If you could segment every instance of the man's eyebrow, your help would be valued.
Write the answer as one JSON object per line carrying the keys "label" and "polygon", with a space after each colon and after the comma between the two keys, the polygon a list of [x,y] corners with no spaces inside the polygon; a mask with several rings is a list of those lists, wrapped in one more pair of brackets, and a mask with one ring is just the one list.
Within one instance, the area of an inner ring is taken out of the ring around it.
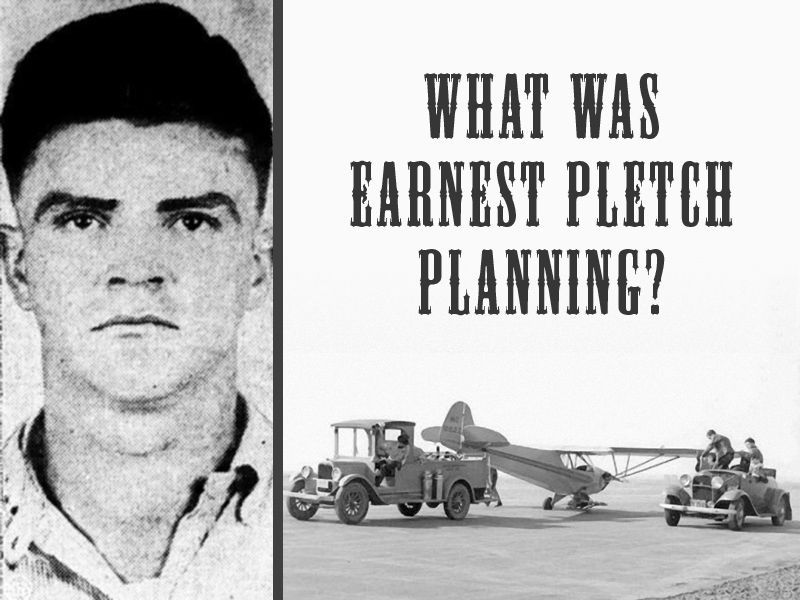
{"label": "man's eyebrow", "polygon": [[157,204],[157,212],[162,213],[167,213],[200,208],[210,209],[214,208],[223,207],[227,209],[236,223],[241,223],[241,218],[238,209],[234,200],[224,193],[218,192],[210,192],[199,196],[181,197],[164,199]]}
{"label": "man's eyebrow", "polygon": [[108,199],[85,196],[76,196],[67,192],[57,190],[47,193],[39,202],[34,213],[34,221],[38,222],[48,211],[56,207],[65,206],[71,209],[83,209],[110,212],[117,208],[119,201],[112,199]]}

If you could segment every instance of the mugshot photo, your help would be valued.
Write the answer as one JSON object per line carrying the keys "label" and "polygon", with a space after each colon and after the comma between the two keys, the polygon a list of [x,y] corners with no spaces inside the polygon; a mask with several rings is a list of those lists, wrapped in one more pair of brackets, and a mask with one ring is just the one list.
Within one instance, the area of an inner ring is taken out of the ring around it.
{"label": "mugshot photo", "polygon": [[272,229],[272,2],[260,0],[225,2],[4,2],[0,78],[3,176],[0,182],[0,217],[4,266],[2,290],[3,598],[266,598],[272,595]]}

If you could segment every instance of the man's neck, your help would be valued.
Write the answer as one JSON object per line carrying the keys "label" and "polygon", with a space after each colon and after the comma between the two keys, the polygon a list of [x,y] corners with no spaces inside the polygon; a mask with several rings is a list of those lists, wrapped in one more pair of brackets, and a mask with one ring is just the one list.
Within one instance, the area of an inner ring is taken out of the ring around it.
{"label": "man's neck", "polygon": [[45,461],[40,475],[49,493],[62,510],[94,543],[114,569],[128,581],[157,575],[163,565],[177,521],[185,512],[199,481],[216,468],[231,450],[236,440],[236,393],[234,377],[212,377],[196,382],[170,397],[168,401],[147,405],[144,410],[100,395],[90,389],[66,385],[47,387],[43,440]]}

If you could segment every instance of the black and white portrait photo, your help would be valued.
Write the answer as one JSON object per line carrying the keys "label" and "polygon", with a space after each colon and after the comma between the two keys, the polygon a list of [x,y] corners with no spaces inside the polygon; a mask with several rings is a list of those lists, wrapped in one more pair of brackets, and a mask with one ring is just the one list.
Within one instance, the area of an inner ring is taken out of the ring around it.
{"label": "black and white portrait photo", "polygon": [[157,3],[121,1],[2,2],[2,245],[4,264],[2,308],[3,556],[2,599],[212,599],[272,598],[273,429],[272,424],[272,3],[258,0]]}

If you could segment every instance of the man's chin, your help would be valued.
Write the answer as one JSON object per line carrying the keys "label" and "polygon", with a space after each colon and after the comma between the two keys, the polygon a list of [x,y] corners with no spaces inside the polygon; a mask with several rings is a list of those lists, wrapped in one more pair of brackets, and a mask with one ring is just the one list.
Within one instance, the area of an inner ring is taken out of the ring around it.
{"label": "man's chin", "polygon": [[181,377],[169,376],[163,377],[143,376],[141,372],[127,374],[118,370],[113,376],[93,377],[91,383],[95,390],[100,392],[108,401],[108,405],[111,409],[121,412],[144,414],[162,412],[171,408],[177,403],[181,392],[187,389],[196,378],[191,376]]}

